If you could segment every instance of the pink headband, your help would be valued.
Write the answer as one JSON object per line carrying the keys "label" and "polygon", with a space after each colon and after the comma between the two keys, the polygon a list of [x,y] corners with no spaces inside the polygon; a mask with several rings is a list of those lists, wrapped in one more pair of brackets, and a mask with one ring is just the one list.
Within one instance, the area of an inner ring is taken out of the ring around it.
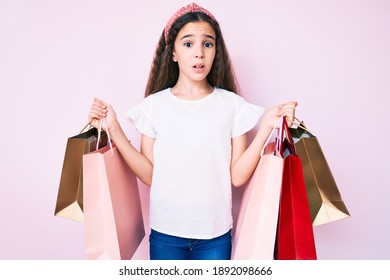
{"label": "pink headband", "polygon": [[170,18],[165,27],[164,36],[165,42],[167,43],[169,32],[172,26],[177,19],[188,13],[195,12],[199,12],[203,13],[207,15],[212,19],[217,22],[217,21],[213,15],[207,10],[201,7],[194,3],[193,3],[179,9],[171,18]]}

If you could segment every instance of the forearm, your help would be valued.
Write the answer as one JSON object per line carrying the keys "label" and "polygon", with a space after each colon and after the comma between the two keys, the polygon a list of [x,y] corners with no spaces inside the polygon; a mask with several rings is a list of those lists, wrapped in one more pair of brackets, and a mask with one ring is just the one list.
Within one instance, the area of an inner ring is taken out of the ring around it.
{"label": "forearm", "polygon": [[[290,120],[294,120],[295,108],[297,106],[297,102],[294,101],[272,107],[266,110],[261,119],[258,131],[252,143],[246,148],[239,144],[238,144],[240,152],[235,152],[231,166],[231,170],[232,184],[235,186],[240,186],[246,183],[253,173],[260,159],[262,150],[271,132],[280,119],[281,116],[285,116]],[[288,120],[289,126],[291,125]]]}
{"label": "forearm", "polygon": [[109,132],[112,140],[126,162],[130,168],[139,179],[145,184],[150,186],[152,181],[153,165],[146,156],[145,156],[135,148],[127,138],[118,122],[117,124],[113,125]]}
{"label": "forearm", "polygon": [[251,143],[241,155],[233,162],[231,166],[231,170],[232,184],[237,187],[244,185],[249,179],[252,175],[259,161],[261,156],[261,152],[266,141],[272,129],[268,127],[264,127],[260,126],[258,131],[255,137]]}

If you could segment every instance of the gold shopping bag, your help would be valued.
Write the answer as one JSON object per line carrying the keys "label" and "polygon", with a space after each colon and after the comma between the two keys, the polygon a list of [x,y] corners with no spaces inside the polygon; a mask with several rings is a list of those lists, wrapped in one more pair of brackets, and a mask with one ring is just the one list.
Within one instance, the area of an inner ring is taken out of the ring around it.
{"label": "gold shopping bag", "polygon": [[[98,134],[98,130],[95,128],[91,128],[87,131],[83,132],[89,124],[87,124],[79,134],[72,137],[68,138],[66,148],[63,164],[56,204],[54,215],[78,221],[84,221],[83,206],[83,178],[82,174],[83,156],[85,154],[96,150],[96,146]],[[102,132],[101,140],[99,142],[99,147],[105,146],[107,142],[107,135]]]}
{"label": "gold shopping bag", "polygon": [[294,145],[298,156],[301,158],[304,177],[308,198],[313,226],[319,225],[345,218],[350,217],[350,214],[342,198],[330,168],[317,138],[305,127],[304,123],[298,120],[299,124],[295,127],[290,127],[289,129],[294,141]]}

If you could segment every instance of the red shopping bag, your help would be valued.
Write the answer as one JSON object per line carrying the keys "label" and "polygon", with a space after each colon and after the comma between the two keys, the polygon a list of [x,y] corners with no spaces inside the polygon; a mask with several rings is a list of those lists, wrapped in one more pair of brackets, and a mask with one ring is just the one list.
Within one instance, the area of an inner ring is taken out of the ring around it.
{"label": "red shopping bag", "polygon": [[317,259],[315,243],[312,223],[306,190],[302,165],[300,158],[296,155],[293,143],[286,121],[284,119],[283,125],[286,136],[283,142],[284,150],[285,154],[282,187],[280,201],[279,217],[277,239],[276,254],[276,258],[282,260],[306,259],[313,260]]}
{"label": "red shopping bag", "polygon": [[278,217],[279,202],[282,179],[283,165],[283,159],[279,153],[280,145],[280,136],[278,126],[281,127],[281,120],[271,133],[267,141],[258,165],[245,189],[242,200],[233,236],[232,249],[232,259],[238,259],[242,260],[249,259],[273,259]]}
{"label": "red shopping bag", "polygon": [[138,186],[136,177],[122,157],[116,147],[111,148],[107,146],[96,151],[83,156],[84,213],[84,227],[85,249],[86,259],[113,259],[118,260],[131,259],[134,253],[145,235]]}

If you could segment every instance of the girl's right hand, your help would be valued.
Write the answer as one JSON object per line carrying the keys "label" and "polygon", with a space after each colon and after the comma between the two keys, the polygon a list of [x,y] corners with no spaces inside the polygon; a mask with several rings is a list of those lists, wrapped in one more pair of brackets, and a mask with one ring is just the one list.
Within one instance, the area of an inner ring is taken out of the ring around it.
{"label": "girl's right hand", "polygon": [[[107,126],[110,131],[112,127],[118,123],[117,119],[116,114],[112,107],[112,106],[97,98],[94,98],[94,100],[91,106],[88,117],[88,122],[90,122],[90,124],[96,128],[99,128],[99,123],[102,118],[106,118]],[[102,125],[102,129],[106,130],[106,126]]]}

